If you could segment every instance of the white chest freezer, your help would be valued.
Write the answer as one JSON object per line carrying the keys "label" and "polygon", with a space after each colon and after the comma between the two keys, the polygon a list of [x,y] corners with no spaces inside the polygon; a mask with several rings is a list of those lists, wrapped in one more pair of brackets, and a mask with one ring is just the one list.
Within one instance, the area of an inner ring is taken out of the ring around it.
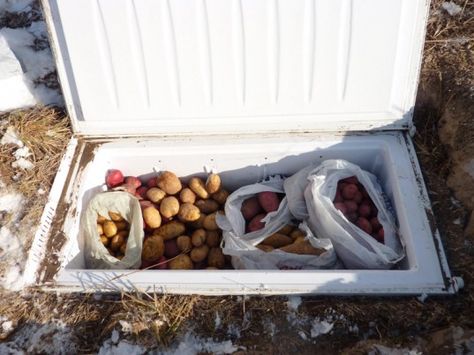
{"label": "white chest freezer", "polygon": [[[428,0],[44,0],[43,4],[49,28],[62,88],[74,131],[56,178],[29,256],[26,273],[29,282],[45,289],[71,291],[111,291],[136,290],[188,294],[451,294],[462,285],[462,280],[451,276],[410,135],[428,8]],[[166,169],[180,176],[199,175],[213,168],[221,174],[224,184],[231,190],[275,174],[290,175],[308,164],[334,158],[346,159],[375,174],[381,182],[396,211],[399,230],[406,249],[406,258],[393,270],[148,270],[85,270],[84,247],[79,224],[81,214],[91,197],[102,190],[106,170],[113,168],[121,169],[126,175],[139,175]]]}

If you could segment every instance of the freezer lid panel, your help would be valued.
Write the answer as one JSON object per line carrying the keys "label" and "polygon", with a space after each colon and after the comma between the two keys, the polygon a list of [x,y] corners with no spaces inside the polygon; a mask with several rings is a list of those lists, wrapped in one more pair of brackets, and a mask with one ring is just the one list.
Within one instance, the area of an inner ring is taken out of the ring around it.
{"label": "freezer lid panel", "polygon": [[418,78],[428,5],[428,0],[177,0],[170,1],[131,0],[43,0],[62,86],[75,129],[79,133],[92,134],[102,132],[107,126],[107,134],[182,133],[329,130],[405,129],[410,126]]}

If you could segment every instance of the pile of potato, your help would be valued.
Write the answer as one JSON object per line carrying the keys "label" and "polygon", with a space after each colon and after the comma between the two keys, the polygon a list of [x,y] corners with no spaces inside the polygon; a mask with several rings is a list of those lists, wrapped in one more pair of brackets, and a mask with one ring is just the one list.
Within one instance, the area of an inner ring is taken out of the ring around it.
{"label": "pile of potato", "polygon": [[282,229],[266,238],[259,244],[256,247],[263,251],[268,252],[278,249],[285,252],[303,255],[320,255],[326,251],[323,249],[315,248],[305,239],[306,237],[305,233],[297,227],[290,225],[285,225]]}
{"label": "pile of potato", "polygon": [[191,178],[186,186],[173,172],[165,171],[158,176],[150,179],[144,183],[136,177],[125,177],[117,170],[110,170],[106,178],[107,185],[111,188],[119,188],[133,194],[140,199],[144,222],[145,232],[142,255],[142,268],[153,266],[157,269],[220,269],[228,266],[224,255],[220,247],[222,232],[216,224],[216,214],[222,212],[229,193],[222,186],[220,177],[216,174],[210,174],[205,182],[197,177]]}
{"label": "pile of potato", "polygon": [[349,221],[353,223],[366,233],[370,235],[380,243],[384,243],[384,230],[377,217],[378,213],[378,209],[377,208],[368,194],[365,188],[358,180],[356,176],[353,176],[339,181],[336,195],[333,201],[335,208],[341,211]]}
{"label": "pile of potato", "polygon": [[259,193],[254,196],[247,199],[242,203],[241,210],[242,215],[246,222],[246,231],[247,233],[259,230],[263,228],[265,224],[261,221],[268,213],[273,212],[278,210],[281,200],[279,194],[269,191],[264,191]]}
{"label": "pile of potato", "polygon": [[97,223],[97,230],[102,244],[106,247],[110,254],[120,260],[124,257],[130,228],[129,224],[118,212],[108,211],[109,219],[98,214]]}

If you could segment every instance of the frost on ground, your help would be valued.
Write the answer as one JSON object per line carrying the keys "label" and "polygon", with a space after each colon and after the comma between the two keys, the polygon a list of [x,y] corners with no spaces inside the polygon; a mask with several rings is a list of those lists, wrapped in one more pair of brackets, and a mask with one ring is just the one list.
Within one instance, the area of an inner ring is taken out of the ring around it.
{"label": "frost on ground", "polygon": [[76,353],[76,347],[72,331],[69,327],[65,326],[62,322],[58,321],[42,325],[40,324],[27,324],[15,332],[9,342],[0,343],[0,354],[29,354],[33,353],[58,354],[71,354]]}
{"label": "frost on ground", "polygon": [[[2,97],[0,104],[0,111],[32,106],[37,103],[48,105],[53,104],[62,105],[62,97],[57,89],[48,84],[48,76],[55,72],[55,65],[48,42],[46,25],[44,21],[34,21],[29,26],[21,28],[11,28],[5,27],[0,30],[0,93]],[[0,0],[0,19],[6,15],[13,16],[33,12],[33,0]]]}
{"label": "frost on ground", "polygon": [[[209,338],[205,339],[197,336],[192,332],[187,332],[184,336],[175,341],[173,345],[170,348],[157,350],[152,352],[162,355],[193,355],[205,352],[205,353],[220,354],[230,354],[242,348],[236,346],[229,340],[220,342]],[[114,330],[112,333],[110,338],[103,343],[99,351],[99,355],[137,355],[149,352],[150,349],[146,349],[141,345],[132,343],[124,339],[120,339],[120,335],[118,331]]]}
{"label": "frost on ground", "polygon": [[462,10],[462,8],[454,2],[450,1],[451,2],[443,2],[442,7],[450,16],[455,16],[459,14]]}
{"label": "frost on ground", "polygon": [[1,270],[0,287],[18,290],[23,286],[22,279],[22,274],[26,257],[21,236],[17,233],[19,228],[18,223],[22,216],[23,212],[24,199],[22,195],[2,187],[0,191],[0,259]]}

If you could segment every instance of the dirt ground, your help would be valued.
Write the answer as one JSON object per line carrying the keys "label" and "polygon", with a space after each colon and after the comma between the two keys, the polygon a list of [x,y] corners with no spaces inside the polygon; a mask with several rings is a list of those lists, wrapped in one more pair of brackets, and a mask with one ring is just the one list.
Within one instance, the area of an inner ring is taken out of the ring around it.
{"label": "dirt ground", "polygon": [[[474,350],[474,107],[474,3],[469,1],[460,2],[461,12],[451,17],[442,7],[442,1],[432,1],[420,86],[415,109],[416,147],[442,239],[453,275],[464,277],[465,287],[458,295],[450,297],[431,297],[425,300],[413,297],[376,298],[372,297],[305,297],[297,307],[292,307],[287,297],[211,297],[191,296],[121,295],[83,295],[69,296],[44,293],[31,289],[18,293],[3,291],[0,303],[0,315],[13,321],[13,330],[0,334],[4,342],[11,341],[24,327],[60,321],[71,330],[71,342],[76,343],[75,352],[82,353],[96,352],[104,341],[110,338],[113,329],[120,331],[121,336],[148,349],[162,349],[191,329],[198,336],[222,341],[229,340],[240,349],[237,354],[285,354],[296,351],[302,354],[325,353],[367,354],[385,354],[398,349],[400,354],[421,352],[426,354],[467,353]],[[311,336],[322,319],[333,325],[331,332],[315,337]],[[121,320],[131,326],[131,331],[125,332]],[[49,182],[41,184],[47,190],[52,178],[48,176]],[[7,160],[0,155],[1,163],[8,164]],[[47,353],[60,352],[51,347]]]}

